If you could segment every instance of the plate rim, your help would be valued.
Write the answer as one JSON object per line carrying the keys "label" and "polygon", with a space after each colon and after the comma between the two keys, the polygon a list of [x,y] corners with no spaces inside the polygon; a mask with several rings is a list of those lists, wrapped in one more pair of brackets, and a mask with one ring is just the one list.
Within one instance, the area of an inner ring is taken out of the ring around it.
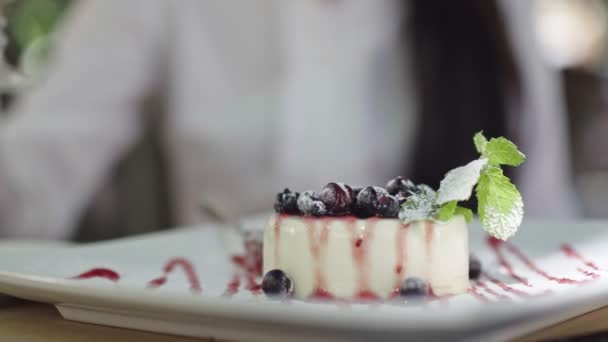
{"label": "plate rim", "polygon": [[[339,330],[352,329],[393,332],[427,331],[440,329],[447,332],[451,331],[458,332],[485,330],[524,320],[536,327],[546,326],[557,322],[564,318],[547,319],[541,316],[552,311],[572,310],[575,303],[576,315],[608,305],[608,293],[604,294],[605,301],[599,301],[595,298],[602,293],[597,291],[608,285],[608,279],[600,279],[583,287],[573,288],[568,298],[557,303],[549,297],[535,297],[536,305],[529,308],[525,302],[510,302],[508,310],[511,314],[501,313],[501,302],[488,304],[472,310],[467,314],[455,311],[450,314],[443,313],[437,316],[437,308],[418,311],[408,319],[373,314],[373,310],[366,311],[352,310],[341,310],[338,316],[335,311],[315,311],[310,307],[287,305],[273,301],[245,300],[188,294],[180,292],[160,295],[151,289],[139,289],[111,284],[106,285],[82,282],[78,280],[64,279],[0,271],[0,291],[12,296],[58,305],[78,305],[112,310],[121,309],[153,315],[158,314],[177,314],[183,317],[195,318],[201,315],[234,319],[249,322],[292,325],[302,327],[320,327]],[[479,324],[475,318],[483,314],[488,314],[488,310],[493,310],[492,314],[497,316],[489,325],[487,321]],[[23,295],[24,292],[36,292],[36,296]],[[302,315],[306,315],[306,319],[302,321]]]}

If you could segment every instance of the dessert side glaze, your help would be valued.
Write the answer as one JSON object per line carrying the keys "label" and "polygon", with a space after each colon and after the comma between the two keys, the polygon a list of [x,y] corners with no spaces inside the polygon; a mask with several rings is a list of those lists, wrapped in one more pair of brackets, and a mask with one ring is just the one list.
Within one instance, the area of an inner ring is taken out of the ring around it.
{"label": "dessert side glaze", "polygon": [[367,299],[388,298],[399,292],[399,285],[408,277],[417,277],[428,282],[434,294],[441,295],[465,293],[469,287],[468,268],[468,229],[463,217],[458,216],[443,225],[427,221],[404,224],[396,219],[377,218],[359,219],[353,216],[325,217],[293,216],[284,214],[276,214],[271,218],[265,231],[264,244],[264,273],[273,269],[282,269],[295,283],[295,298],[348,298]]}

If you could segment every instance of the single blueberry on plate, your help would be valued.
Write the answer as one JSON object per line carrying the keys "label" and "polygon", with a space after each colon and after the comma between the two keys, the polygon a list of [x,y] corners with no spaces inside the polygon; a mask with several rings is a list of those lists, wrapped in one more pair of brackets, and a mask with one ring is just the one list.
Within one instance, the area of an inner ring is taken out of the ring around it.
{"label": "single blueberry on plate", "polygon": [[414,297],[427,296],[429,292],[428,291],[428,287],[426,283],[419,278],[413,277],[405,279],[400,288],[400,295],[404,297]]}
{"label": "single blueberry on plate", "polygon": [[275,211],[279,213],[290,214],[299,214],[297,203],[298,198],[300,193],[291,191],[286,187],[283,192],[278,193],[275,200],[274,207]]}
{"label": "single blueberry on plate", "polygon": [[482,267],[481,262],[475,256],[471,255],[470,254],[469,261],[469,279],[474,279],[474,280],[478,279],[481,275]]}
{"label": "single blueberry on plate", "polygon": [[341,215],[349,213],[354,199],[354,192],[349,186],[342,183],[329,183],[323,188],[319,194],[319,198],[325,205],[328,211],[335,215]]}
{"label": "single blueberry on plate", "polygon": [[274,269],[266,273],[263,278],[261,287],[263,291],[267,296],[278,297],[286,297],[292,294],[294,289],[294,285],[290,278],[282,271],[278,269]]}

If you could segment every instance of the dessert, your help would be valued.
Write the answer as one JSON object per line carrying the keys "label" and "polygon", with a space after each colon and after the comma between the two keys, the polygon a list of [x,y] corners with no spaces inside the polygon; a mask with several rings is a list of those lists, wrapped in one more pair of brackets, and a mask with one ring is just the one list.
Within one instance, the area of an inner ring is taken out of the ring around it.
{"label": "dessert", "polygon": [[467,222],[471,220],[473,213],[470,209],[459,206],[458,202],[468,200],[475,189],[478,201],[477,214],[484,230],[498,239],[506,239],[515,233],[523,217],[523,202],[517,189],[502,172],[501,165],[518,166],[525,158],[514,144],[504,138],[486,139],[481,132],[474,136],[475,146],[480,154],[480,158],[448,172],[437,191],[423,184],[417,185],[401,176],[389,181],[385,186],[352,187],[342,183],[330,183],[318,192],[313,191],[293,192],[287,189],[278,194],[275,203],[275,213],[265,229],[263,248],[263,268],[265,275],[261,287],[267,295],[312,298],[378,299],[396,296],[449,295],[464,293],[469,289],[469,277],[478,277],[481,270],[479,262],[469,258]]}

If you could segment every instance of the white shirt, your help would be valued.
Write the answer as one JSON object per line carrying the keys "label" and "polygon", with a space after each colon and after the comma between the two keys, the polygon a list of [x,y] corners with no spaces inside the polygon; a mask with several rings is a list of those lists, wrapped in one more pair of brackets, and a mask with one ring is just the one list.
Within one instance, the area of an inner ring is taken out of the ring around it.
{"label": "white shirt", "polygon": [[[46,79],[20,102],[14,115],[1,126],[0,141],[0,235],[43,238],[64,238],[70,235],[80,214],[107,176],[110,167],[139,138],[144,113],[138,111],[139,100],[151,93],[162,94],[168,108],[163,131],[170,161],[172,194],[180,225],[201,222],[200,205],[211,206],[233,219],[271,208],[275,193],[287,186],[297,190],[318,189],[330,181],[380,185],[400,173],[409,158],[416,125],[414,91],[399,48],[399,1],[344,0],[290,1],[271,0],[251,2],[217,0],[143,1],[80,1],[77,9],[67,20]],[[554,73],[543,67],[526,81],[526,91],[543,97],[527,103],[527,114],[546,120],[527,135],[530,142],[529,164],[523,177],[524,198],[531,214],[566,213],[569,186],[566,168],[547,176],[546,171],[567,164],[562,127],[562,110]],[[536,191],[552,197],[552,205],[537,201]],[[534,56],[524,56],[535,64],[529,68],[536,68],[542,63]],[[528,33],[518,35],[524,40]]]}

